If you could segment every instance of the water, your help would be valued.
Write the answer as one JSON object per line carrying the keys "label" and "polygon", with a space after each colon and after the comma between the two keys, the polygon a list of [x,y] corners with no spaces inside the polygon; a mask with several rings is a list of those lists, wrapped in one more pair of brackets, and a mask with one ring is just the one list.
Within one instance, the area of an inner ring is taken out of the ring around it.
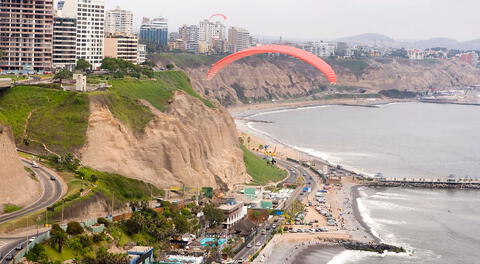
{"label": "water", "polygon": [[[426,104],[409,103],[385,105],[378,108],[370,108],[337,106],[310,108],[259,114],[255,118],[275,123],[250,123],[249,127],[305,152],[345,166],[351,169],[370,175],[381,172],[387,177],[444,178],[453,173],[459,177],[480,178],[480,107],[470,106]],[[385,189],[372,189],[364,188],[360,190],[359,208],[364,219],[385,242],[403,246],[414,251],[413,256],[391,254],[381,255],[362,252],[342,251],[332,257],[332,252],[312,249],[301,258],[297,259],[298,263],[480,263],[480,191],[408,189],[393,188]]]}

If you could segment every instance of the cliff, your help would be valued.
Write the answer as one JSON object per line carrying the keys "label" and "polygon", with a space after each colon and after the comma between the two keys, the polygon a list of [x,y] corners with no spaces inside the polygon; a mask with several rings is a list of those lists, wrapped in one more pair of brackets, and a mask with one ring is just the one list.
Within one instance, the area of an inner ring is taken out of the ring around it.
{"label": "cliff", "polygon": [[0,180],[1,184],[0,191],[0,213],[5,204],[11,204],[19,206],[24,206],[38,199],[40,195],[40,183],[29,176],[19,158],[16,151],[16,147],[12,137],[10,129],[0,124]]}
{"label": "cliff", "polygon": [[147,102],[143,101],[153,113],[153,118],[146,126],[143,133],[137,133],[115,118],[107,106],[96,100],[91,100],[90,105],[91,114],[87,131],[87,144],[81,151],[82,162],[86,165],[101,171],[114,172],[151,183],[159,187],[199,187],[208,186],[225,189],[239,183],[243,183],[249,180],[243,161],[242,151],[240,150],[234,122],[227,112],[221,108],[212,108],[207,106],[201,101],[188,95],[181,91],[176,91],[173,97],[163,113]]}
{"label": "cliff", "polygon": [[218,101],[224,105],[230,105],[251,102],[260,102],[275,99],[286,99],[311,96],[311,95],[324,96],[333,92],[345,93],[360,89],[364,89],[368,93],[375,94],[379,91],[391,89],[419,91],[435,88],[439,89],[476,84],[480,84],[480,69],[471,66],[456,60],[441,61],[437,60],[412,61],[408,60],[385,58],[358,60],[327,60],[332,66],[337,74],[339,80],[336,87],[328,87],[322,74],[308,64],[293,58],[282,56],[256,56],[243,59],[228,66],[220,71],[212,81],[204,80],[209,67],[219,58],[199,55],[170,55],[157,55],[153,59],[157,64],[173,63],[185,70],[191,78],[194,88],[202,94]]}

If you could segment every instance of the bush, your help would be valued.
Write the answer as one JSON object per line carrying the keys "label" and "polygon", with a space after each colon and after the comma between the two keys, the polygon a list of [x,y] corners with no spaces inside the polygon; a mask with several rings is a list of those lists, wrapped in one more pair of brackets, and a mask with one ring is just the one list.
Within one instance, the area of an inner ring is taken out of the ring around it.
{"label": "bush", "polygon": [[67,224],[67,233],[71,235],[78,235],[83,233],[84,231],[83,227],[78,222],[72,221]]}
{"label": "bush", "polygon": [[97,223],[99,224],[103,224],[106,228],[107,227],[111,224],[110,223],[106,218],[101,217],[97,219]]}
{"label": "bush", "polygon": [[41,245],[40,244],[36,244],[25,256],[27,260],[34,262],[41,263],[46,263],[48,260],[48,258],[45,252],[45,248]]}

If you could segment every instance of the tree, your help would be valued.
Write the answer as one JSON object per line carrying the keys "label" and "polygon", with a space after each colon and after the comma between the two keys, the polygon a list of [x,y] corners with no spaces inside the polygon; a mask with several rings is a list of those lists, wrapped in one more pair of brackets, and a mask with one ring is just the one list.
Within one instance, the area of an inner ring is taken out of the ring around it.
{"label": "tree", "polygon": [[215,226],[219,224],[224,221],[224,216],[223,211],[217,208],[216,208],[212,205],[206,205],[203,210],[205,217],[209,222],[211,226]]}
{"label": "tree", "polygon": [[55,229],[51,229],[53,230],[50,233],[50,243],[53,247],[53,245],[57,245],[58,249],[59,252],[62,253],[62,248],[63,246],[68,240],[67,234],[62,230]]}
{"label": "tree", "polygon": [[92,66],[89,62],[84,59],[80,59],[77,61],[76,68],[74,69],[79,70],[84,72],[86,70],[90,69]]}
{"label": "tree", "polygon": [[167,64],[166,66],[167,70],[172,70],[176,67],[172,64]]}
{"label": "tree", "polygon": [[179,215],[173,218],[173,222],[175,226],[175,231],[176,229],[177,233],[182,234],[189,233],[191,229],[191,226],[189,222],[186,217],[182,215]]}
{"label": "tree", "polygon": [[54,75],[54,79],[56,79],[60,80],[60,85],[61,85],[63,80],[69,79],[73,77],[73,73],[70,71],[66,69],[64,69],[58,72]]}
{"label": "tree", "polygon": [[108,253],[106,249],[102,248],[97,253],[97,257],[95,263],[98,264],[126,264],[130,262],[130,260],[127,254],[120,254]]}
{"label": "tree", "polygon": [[71,235],[78,235],[83,233],[84,231],[83,227],[78,222],[72,221],[67,224],[67,233]]}
{"label": "tree", "polygon": [[45,248],[40,244],[37,244],[25,255],[26,259],[32,262],[43,263],[47,263],[48,259],[48,258],[45,252]]}

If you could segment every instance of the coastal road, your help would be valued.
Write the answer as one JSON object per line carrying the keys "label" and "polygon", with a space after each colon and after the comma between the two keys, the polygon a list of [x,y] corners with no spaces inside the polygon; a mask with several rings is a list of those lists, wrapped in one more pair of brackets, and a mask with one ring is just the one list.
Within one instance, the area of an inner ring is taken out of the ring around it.
{"label": "coastal road", "polygon": [[19,252],[14,248],[21,244],[25,247],[26,243],[26,238],[12,238],[10,239],[0,239],[0,264],[4,264],[12,262],[6,260],[7,255],[10,254],[14,257]]}
{"label": "coastal road", "polygon": [[[57,176],[52,174],[43,167],[36,168],[32,168],[30,163],[24,160],[22,160],[23,165],[32,169],[36,174],[41,184],[42,191],[42,195],[36,202],[23,208],[22,209],[12,213],[0,215],[0,225],[7,222],[29,214],[46,208],[52,205],[56,202],[62,197],[63,191],[63,181]],[[57,180],[50,180],[52,176]],[[4,186],[7,188],[9,186]],[[32,224],[34,221],[32,219]]]}
{"label": "coastal road", "polygon": [[[298,177],[303,177],[305,181],[305,184],[298,187],[287,200],[285,203],[286,207],[290,206],[295,200],[302,201],[307,197],[309,193],[302,191],[303,187],[307,186],[312,188],[313,191],[316,188],[318,180],[316,179],[319,177],[310,172],[302,166],[292,162],[281,160],[277,160],[278,165],[283,168],[289,170],[289,177],[283,182],[290,183],[296,183]],[[249,257],[253,255],[273,236],[272,231],[273,233],[274,228],[272,228],[273,225],[280,226],[284,223],[280,222],[278,217],[274,217],[273,221],[267,222],[258,228],[252,240],[246,244],[252,244],[250,248],[246,246],[239,251],[234,258],[236,260],[242,260],[246,261]],[[267,225],[269,227],[266,231],[265,235],[261,234],[261,230],[266,229]],[[262,245],[256,246],[258,242]],[[311,182],[311,184],[307,183]]]}

